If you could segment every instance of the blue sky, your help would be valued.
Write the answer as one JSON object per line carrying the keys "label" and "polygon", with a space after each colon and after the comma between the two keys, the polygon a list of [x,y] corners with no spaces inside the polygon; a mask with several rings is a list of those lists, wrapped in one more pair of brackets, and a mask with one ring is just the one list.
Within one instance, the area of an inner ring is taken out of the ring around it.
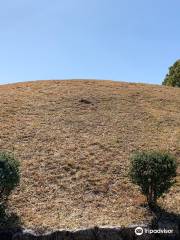
{"label": "blue sky", "polygon": [[31,80],[44,79],[68,79],[75,78],[108,79],[133,82],[140,82],[160,84],[167,72],[169,66],[173,64],[176,59],[180,58],[180,0],[25,0],[7,0],[0,3],[0,84],[7,83]]}

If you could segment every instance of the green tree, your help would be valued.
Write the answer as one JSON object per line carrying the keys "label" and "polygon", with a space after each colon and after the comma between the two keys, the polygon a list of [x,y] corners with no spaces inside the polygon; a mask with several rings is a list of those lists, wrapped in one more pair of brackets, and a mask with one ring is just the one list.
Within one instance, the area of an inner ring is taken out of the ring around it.
{"label": "green tree", "polygon": [[130,177],[133,183],[134,183],[140,186],[140,189],[143,194],[147,197],[147,201],[150,207],[151,206],[155,206],[157,202],[157,198],[158,198],[168,191],[170,187],[175,183],[174,177],[176,176],[176,172],[177,166],[176,160],[173,156],[168,153],[164,152],[152,151],[144,151],[142,152],[138,152],[132,155],[131,160],[130,173]]}
{"label": "green tree", "polygon": [[11,154],[4,152],[0,152],[0,201],[1,205],[5,205],[8,198],[8,197],[13,189],[18,185],[20,180],[19,163],[12,154]]}
{"label": "green tree", "polygon": [[169,68],[169,72],[166,76],[162,84],[164,85],[176,87],[180,87],[180,60],[178,60]]}

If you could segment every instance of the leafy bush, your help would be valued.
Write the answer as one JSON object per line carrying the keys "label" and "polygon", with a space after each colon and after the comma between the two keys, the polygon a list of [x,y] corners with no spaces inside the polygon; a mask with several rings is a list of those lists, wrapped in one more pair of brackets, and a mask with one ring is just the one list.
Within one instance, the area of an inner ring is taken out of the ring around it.
{"label": "leafy bush", "polygon": [[0,152],[0,200],[2,205],[5,201],[6,203],[7,198],[11,192],[18,184],[20,180],[19,166],[19,162],[15,159],[13,155],[8,153],[2,152]]}
{"label": "leafy bush", "polygon": [[149,151],[144,151],[142,152],[138,152],[134,154],[131,158],[130,176],[132,181],[136,184],[140,186],[141,192],[147,197],[147,201],[150,207],[151,206],[155,206],[158,198],[163,195],[163,193],[167,192],[174,182],[174,178],[176,175],[177,164],[175,158],[171,155],[170,154],[165,152]]}
{"label": "leafy bush", "polygon": [[180,60],[177,60],[174,64],[174,65],[169,68],[169,72],[166,76],[162,84],[165,85],[176,87],[180,87]]}

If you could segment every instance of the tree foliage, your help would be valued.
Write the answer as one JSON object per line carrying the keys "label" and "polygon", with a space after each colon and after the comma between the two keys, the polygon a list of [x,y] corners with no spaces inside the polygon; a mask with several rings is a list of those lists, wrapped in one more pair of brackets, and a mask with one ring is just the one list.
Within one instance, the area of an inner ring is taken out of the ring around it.
{"label": "tree foliage", "polygon": [[178,60],[169,68],[169,72],[166,76],[162,84],[164,85],[176,87],[180,87],[180,60]]}
{"label": "tree foliage", "polygon": [[176,175],[177,164],[174,157],[168,153],[164,152],[152,151],[144,151],[142,152],[138,152],[134,154],[131,158],[131,162],[130,175],[131,179],[135,184],[139,185],[142,193],[147,197],[147,201],[150,206],[152,206],[156,205],[157,198],[158,198],[168,191],[175,181],[174,182],[174,178]]}
{"label": "tree foliage", "polygon": [[17,161],[13,155],[5,152],[0,152],[0,202],[2,203],[7,200],[7,198],[11,192],[18,184],[20,180],[19,166],[19,162]]}

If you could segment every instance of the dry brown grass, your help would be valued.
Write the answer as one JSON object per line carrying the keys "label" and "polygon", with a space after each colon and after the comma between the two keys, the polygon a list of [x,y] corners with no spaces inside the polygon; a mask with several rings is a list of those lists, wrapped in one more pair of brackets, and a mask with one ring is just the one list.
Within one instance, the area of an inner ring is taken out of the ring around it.
{"label": "dry brown grass", "polygon": [[[180,158],[180,89],[168,87],[142,84],[132,84],[108,81],[41,81],[13,84],[0,86],[0,149],[14,151],[16,156],[21,161],[21,185],[13,194],[10,200],[10,206],[22,219],[24,227],[33,228],[41,227],[46,229],[65,228],[69,229],[99,225],[125,225],[135,223],[141,223],[151,218],[147,210],[140,205],[145,201],[136,186],[132,185],[128,179],[127,172],[130,154],[135,150],[148,149],[165,149],[175,154],[179,162]],[[180,212],[180,196],[179,192],[180,180],[177,176],[177,183],[165,198],[158,202],[169,211]],[[92,103],[89,104],[79,100],[86,99]]]}

